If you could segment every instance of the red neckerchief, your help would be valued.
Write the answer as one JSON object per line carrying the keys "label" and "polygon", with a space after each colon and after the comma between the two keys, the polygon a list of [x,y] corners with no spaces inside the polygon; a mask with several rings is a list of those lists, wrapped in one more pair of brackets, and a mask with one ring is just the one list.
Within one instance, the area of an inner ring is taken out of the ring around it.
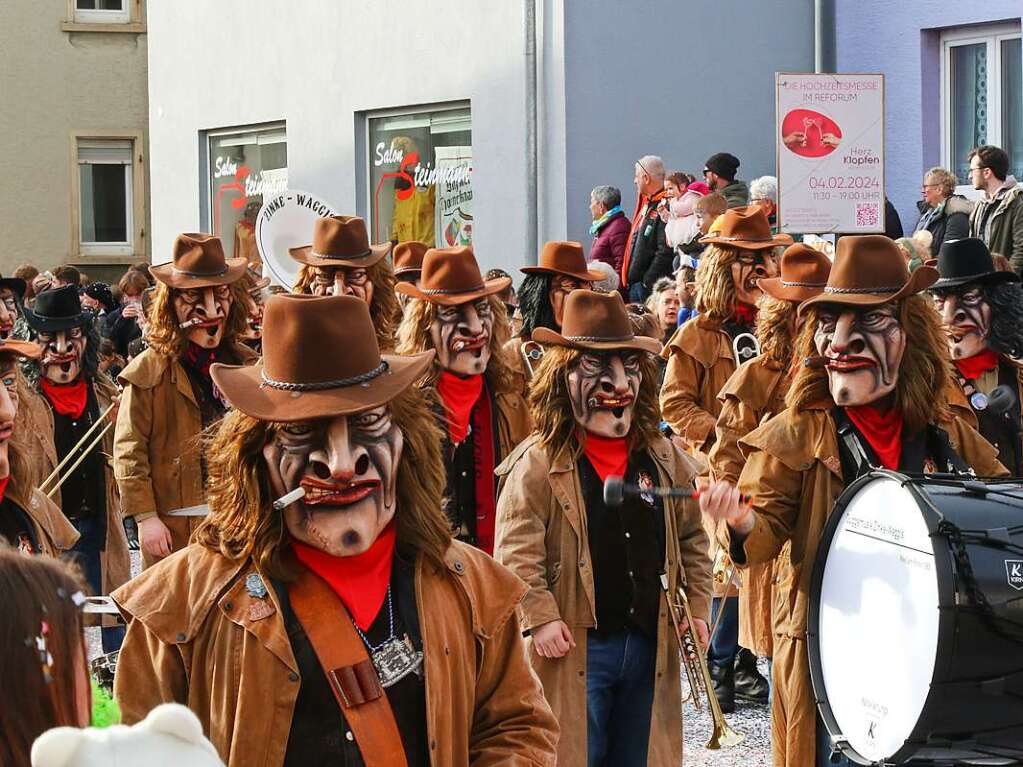
{"label": "red neckerchief", "polygon": [[392,520],[369,549],[361,554],[347,557],[337,557],[298,541],[291,542],[296,556],[302,564],[325,581],[343,602],[357,626],[363,631],[368,631],[382,606],[389,586],[396,534],[394,524]]}
{"label": "red neckerchief", "polygon": [[9,474],[1,479],[0,480],[0,501],[2,501],[4,497],[10,478]]}
{"label": "red neckerchief", "polygon": [[606,481],[608,476],[624,476],[627,468],[629,452],[626,438],[608,438],[587,431],[579,436],[585,454],[602,482]]}
{"label": "red neckerchief", "polygon": [[742,303],[736,302],[734,310],[734,320],[738,323],[750,327],[754,327],[757,319],[757,307]]}
{"label": "red neckerchief", "polygon": [[998,365],[999,355],[994,351],[990,349],[986,349],[970,357],[953,360],[961,375],[968,380],[975,380],[985,373],[995,369]]}
{"label": "red neckerchief", "polygon": [[901,411],[894,407],[889,408],[885,413],[870,405],[845,408],[847,415],[874,450],[883,467],[892,470],[898,470],[901,454],[901,439],[903,424],[903,417]]}
{"label": "red neckerchief", "polygon": [[219,348],[210,349],[189,341],[181,356],[182,363],[191,368],[205,377],[210,378],[210,369],[213,363],[217,361],[217,355]]}
{"label": "red neckerchief", "polygon": [[445,370],[440,373],[436,387],[445,407],[447,418],[449,437],[454,445],[460,444],[467,437],[472,409],[479,399],[483,389],[483,374],[463,378]]}
{"label": "red neckerchief", "polygon": [[44,394],[56,412],[62,415],[77,419],[81,417],[85,409],[87,401],[87,385],[84,377],[80,376],[77,380],[68,384],[56,384],[45,378],[40,378],[40,384]]}
{"label": "red neckerchief", "polygon": [[477,546],[488,554],[493,556],[496,520],[496,496],[494,471],[497,463],[492,421],[492,412],[490,398],[484,389],[483,395],[479,398],[477,407],[472,411],[473,444],[475,473],[476,535]]}

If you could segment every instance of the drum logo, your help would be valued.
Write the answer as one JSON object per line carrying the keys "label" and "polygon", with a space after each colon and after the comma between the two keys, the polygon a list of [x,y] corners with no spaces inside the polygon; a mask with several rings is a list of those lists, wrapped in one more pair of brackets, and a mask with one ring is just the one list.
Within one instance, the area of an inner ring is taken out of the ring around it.
{"label": "drum logo", "polygon": [[640,496],[645,503],[650,506],[654,506],[654,495],[652,491],[654,487],[654,483],[650,474],[646,472],[640,472],[637,479],[637,484],[640,491]]}
{"label": "drum logo", "polygon": [[1008,585],[1018,591],[1023,591],[1023,560],[1005,560],[1005,563]]}

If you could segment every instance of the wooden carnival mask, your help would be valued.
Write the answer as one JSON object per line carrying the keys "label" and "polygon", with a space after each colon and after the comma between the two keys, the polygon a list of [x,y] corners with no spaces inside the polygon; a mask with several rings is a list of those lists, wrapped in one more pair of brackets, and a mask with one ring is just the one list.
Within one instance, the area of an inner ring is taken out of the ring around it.
{"label": "wooden carnival mask", "polygon": [[16,292],[10,288],[0,287],[0,340],[6,340],[12,337],[15,322],[20,316],[19,298]]}
{"label": "wooden carnival mask", "polygon": [[643,352],[635,350],[615,350],[611,351],[583,351],[568,372],[568,389],[575,419],[579,426],[587,431],[602,437],[617,438],[626,436],[631,428],[634,407],[642,380],[642,375],[640,363]]}
{"label": "wooden carnival mask", "polygon": [[484,296],[477,300],[455,305],[436,305],[433,320],[430,327],[430,334],[433,346],[437,351],[437,360],[442,368],[462,377],[481,374],[486,370],[491,354],[490,346],[494,322],[493,312],[488,297]]}
{"label": "wooden carnival mask", "polygon": [[223,340],[227,322],[234,301],[230,284],[197,288],[171,289],[171,296],[177,320],[189,340],[201,347],[209,349],[217,348]]}
{"label": "wooden carnival mask", "polygon": [[822,304],[820,308],[814,338],[817,351],[824,359],[832,397],[837,405],[844,407],[854,407],[877,402],[893,392],[898,381],[899,369],[906,347],[906,334],[899,320],[896,304],[890,303],[885,305],[859,308],[855,307]]}
{"label": "wooden carnival mask", "polygon": [[549,297],[555,320],[559,328],[562,327],[565,301],[573,291],[590,287],[591,283],[577,278],[561,274],[554,274],[551,279]]}
{"label": "wooden carnival mask", "polygon": [[754,307],[762,294],[758,284],[759,279],[774,277],[777,272],[774,258],[771,250],[748,251],[739,249],[737,258],[730,266],[732,278],[735,288],[737,301]]}
{"label": "wooden carnival mask", "polygon": [[935,304],[949,337],[949,344],[954,360],[971,357],[985,350],[988,346],[988,337],[990,332],[992,311],[985,294],[984,287],[977,283],[971,283],[964,285],[945,289],[933,290]]}
{"label": "wooden carnival mask", "polygon": [[82,372],[82,366],[87,343],[85,329],[79,325],[65,330],[51,331],[39,331],[37,340],[42,349],[42,355],[40,365],[43,377],[55,384],[66,384],[74,382]]}
{"label": "wooden carnival mask", "polygon": [[309,290],[313,295],[324,296],[335,296],[350,295],[361,299],[368,305],[372,304],[374,286],[367,269],[362,267],[327,266],[313,268],[314,274]]}

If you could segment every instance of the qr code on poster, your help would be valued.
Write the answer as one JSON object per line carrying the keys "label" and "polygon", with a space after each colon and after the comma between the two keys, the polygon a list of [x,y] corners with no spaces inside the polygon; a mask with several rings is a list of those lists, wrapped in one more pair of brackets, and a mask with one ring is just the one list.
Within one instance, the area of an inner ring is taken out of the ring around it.
{"label": "qr code on poster", "polygon": [[879,205],[876,203],[856,203],[856,228],[870,228],[877,227],[879,223]]}

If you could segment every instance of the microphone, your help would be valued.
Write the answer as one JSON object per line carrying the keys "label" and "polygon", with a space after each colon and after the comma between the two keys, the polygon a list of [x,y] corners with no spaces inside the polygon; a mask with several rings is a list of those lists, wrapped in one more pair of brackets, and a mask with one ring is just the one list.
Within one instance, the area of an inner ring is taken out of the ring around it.
{"label": "microphone", "polygon": [[[621,476],[608,476],[604,483],[603,496],[605,505],[612,508],[621,506],[626,498],[634,497],[642,495],[651,495],[663,498],[690,498],[697,500],[700,496],[700,492],[693,489],[662,486],[641,487],[634,483],[626,483]],[[751,498],[742,494],[739,499],[744,503],[749,503]]]}

